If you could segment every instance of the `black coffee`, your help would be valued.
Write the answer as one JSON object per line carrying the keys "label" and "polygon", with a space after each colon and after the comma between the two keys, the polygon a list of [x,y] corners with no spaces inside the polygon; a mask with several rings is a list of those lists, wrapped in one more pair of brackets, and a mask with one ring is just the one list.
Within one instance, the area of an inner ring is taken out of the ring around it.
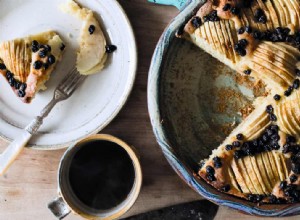
{"label": "black coffee", "polygon": [[116,206],[126,199],[133,186],[135,176],[133,163],[128,154],[123,148],[113,142],[105,141],[94,141],[85,144],[75,155],[71,163],[69,175],[69,179],[72,190],[81,202],[90,207],[101,210],[109,209]]}

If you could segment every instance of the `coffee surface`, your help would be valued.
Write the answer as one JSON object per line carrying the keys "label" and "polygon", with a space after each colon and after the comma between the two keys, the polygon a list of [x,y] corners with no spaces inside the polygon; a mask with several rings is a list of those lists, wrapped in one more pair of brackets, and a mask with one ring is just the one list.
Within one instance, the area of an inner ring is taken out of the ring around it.
{"label": "coffee surface", "polygon": [[88,206],[95,209],[104,210],[112,208],[116,206],[125,200],[131,190],[134,183],[134,178],[135,176],[133,163],[127,152],[121,147],[113,142],[105,141],[92,141],[94,142],[85,143],[83,147],[75,154],[70,166],[69,179],[72,190],[79,200]]}

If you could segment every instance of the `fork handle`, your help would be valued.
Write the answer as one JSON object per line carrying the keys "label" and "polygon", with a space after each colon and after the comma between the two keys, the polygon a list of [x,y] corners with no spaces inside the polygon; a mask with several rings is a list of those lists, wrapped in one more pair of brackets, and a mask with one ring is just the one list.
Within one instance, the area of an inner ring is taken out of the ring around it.
{"label": "fork handle", "polygon": [[38,116],[33,120],[31,122],[22,132],[19,137],[9,144],[9,145],[0,156],[0,176],[4,174],[10,166],[22,151],[27,144],[31,137],[35,134],[42,124],[44,119],[49,113],[58,101],[54,97],[49,103],[41,112],[40,116]]}
{"label": "fork handle", "polygon": [[31,138],[33,134],[35,134],[43,122],[43,118],[42,116],[38,116],[29,124],[15,140],[9,144],[9,145],[0,156],[0,176],[4,174],[13,162],[18,156],[20,154]]}
{"label": "fork handle", "polygon": [[3,175],[9,167],[17,157],[22,151],[32,136],[33,135],[26,130],[23,130],[21,135],[10,144],[0,156],[0,175]]}

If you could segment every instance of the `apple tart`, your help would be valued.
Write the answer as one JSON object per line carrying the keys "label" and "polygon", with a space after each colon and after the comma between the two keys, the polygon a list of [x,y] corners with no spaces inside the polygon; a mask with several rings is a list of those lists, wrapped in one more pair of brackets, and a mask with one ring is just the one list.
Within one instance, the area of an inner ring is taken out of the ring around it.
{"label": "apple tart", "polygon": [[269,95],[258,97],[254,104],[255,110],[237,126],[218,148],[213,151],[209,158],[201,162],[201,167],[197,175],[220,191],[258,203],[289,203],[300,202],[300,90],[300,0],[208,0],[200,6],[182,28],[178,29],[177,36],[191,41],[202,49],[234,70],[239,74],[248,75],[253,78],[264,82]]}
{"label": "apple tart", "polygon": [[45,83],[50,77],[50,75],[53,71],[57,63],[61,59],[65,46],[59,35],[52,31],[48,31],[39,34],[26,37],[3,42],[0,43],[0,72],[5,78],[16,94],[24,103],[30,103],[38,91],[46,89]]}

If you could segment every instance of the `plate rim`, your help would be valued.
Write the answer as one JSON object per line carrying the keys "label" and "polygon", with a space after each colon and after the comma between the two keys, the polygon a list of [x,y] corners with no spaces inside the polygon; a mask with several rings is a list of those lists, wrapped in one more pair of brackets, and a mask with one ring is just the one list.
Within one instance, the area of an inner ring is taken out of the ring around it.
{"label": "plate rim", "polygon": [[[137,44],[135,34],[133,28],[129,19],[125,11],[121,5],[117,0],[112,0],[115,5],[118,9],[120,13],[124,18],[124,24],[126,24],[126,28],[129,33],[128,35],[132,40],[131,44],[132,60],[130,60],[131,64],[131,70],[128,74],[132,76],[128,82],[129,82],[125,88],[123,94],[123,98],[118,100],[118,105],[110,115],[103,123],[99,125],[93,130],[88,133],[83,133],[81,136],[77,137],[70,141],[63,143],[59,144],[49,145],[27,144],[26,148],[43,151],[54,150],[66,149],[72,144],[81,140],[87,137],[98,133],[108,125],[118,114],[122,109],[130,97],[132,91],[135,83],[137,73],[138,57]],[[4,141],[9,143],[13,141],[13,139],[7,137],[0,132],[0,138]],[[100,0],[95,0],[98,1]]]}

